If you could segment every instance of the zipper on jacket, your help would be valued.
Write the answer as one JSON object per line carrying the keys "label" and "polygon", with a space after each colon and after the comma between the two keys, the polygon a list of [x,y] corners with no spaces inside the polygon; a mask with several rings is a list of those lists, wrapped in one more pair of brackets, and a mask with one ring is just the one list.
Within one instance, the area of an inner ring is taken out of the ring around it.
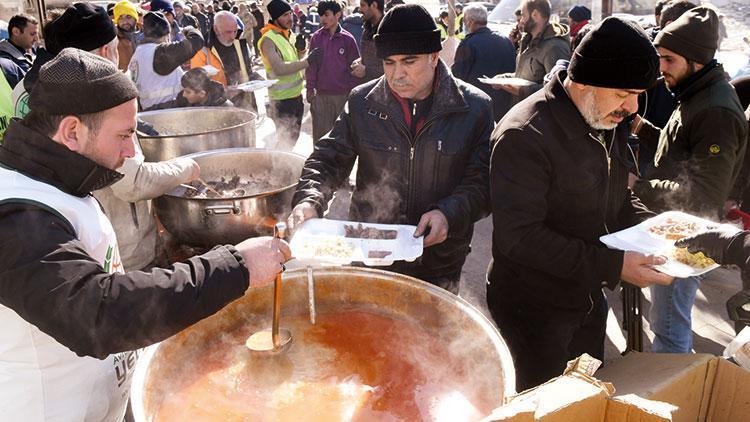
{"label": "zipper on jacket", "polygon": [[616,132],[613,131],[612,139],[608,149],[605,142],[603,142],[603,134],[601,139],[594,136],[589,132],[588,135],[592,139],[599,145],[603,148],[605,154],[605,158],[607,163],[607,177],[605,181],[604,201],[603,218],[603,223],[605,231],[608,235],[610,233],[609,229],[607,225],[607,213],[609,190],[609,178],[611,171],[611,150],[614,144]]}
{"label": "zipper on jacket", "polygon": [[[405,122],[398,122],[401,123],[396,125],[400,127],[402,132],[406,137],[410,145],[408,167],[408,180],[406,204],[406,216],[411,211],[415,187],[415,177],[414,160],[416,151],[417,141],[420,134],[425,132],[437,119],[438,115],[433,115],[417,133],[413,138]],[[450,111],[441,114],[448,114]],[[441,148],[441,140],[439,144]]]}

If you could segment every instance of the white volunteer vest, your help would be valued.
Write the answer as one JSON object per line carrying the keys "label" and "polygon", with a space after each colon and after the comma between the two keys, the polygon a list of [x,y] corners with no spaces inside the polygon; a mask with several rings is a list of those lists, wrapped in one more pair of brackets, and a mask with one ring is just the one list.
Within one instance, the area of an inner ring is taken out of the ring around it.
{"label": "white volunteer vest", "polygon": [[181,67],[178,67],[168,75],[164,76],[156,73],[153,68],[154,55],[157,44],[155,43],[139,44],[128,66],[132,78],[136,85],[139,93],[139,100],[142,108],[145,109],[157,104],[175,99],[182,89],[181,83],[181,79],[184,73]]}
{"label": "white volunteer vest", "polygon": [[[80,357],[17,315],[13,310],[0,305],[0,396],[0,421],[22,421],[26,422],[49,421],[121,422],[124,415],[130,388],[131,376],[137,357],[137,351],[112,355],[103,360],[87,357]],[[88,254],[100,263],[110,273],[122,271],[114,230],[94,197],[79,198],[65,193],[50,185],[37,181],[17,172],[0,167],[0,201],[32,201],[42,204],[63,216],[72,226]],[[50,317],[55,318],[54,310],[50,309]]]}

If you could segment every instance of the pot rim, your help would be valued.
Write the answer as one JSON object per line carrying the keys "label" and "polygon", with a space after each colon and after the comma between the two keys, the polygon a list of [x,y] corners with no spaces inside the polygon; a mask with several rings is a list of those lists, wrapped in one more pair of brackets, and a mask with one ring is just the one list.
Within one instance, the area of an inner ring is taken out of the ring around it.
{"label": "pot rim", "polygon": [[[304,161],[307,161],[305,157],[299,154],[293,152],[276,150],[265,148],[251,148],[227,148],[210,150],[193,153],[181,156],[175,158],[188,158],[193,159],[216,155],[243,153],[263,153],[270,152],[300,158]],[[238,196],[218,198],[203,198],[187,197],[179,195],[173,195],[168,192],[161,196],[182,200],[191,201],[229,201],[246,199],[251,198],[262,198],[283,192],[297,185],[296,180],[295,182],[271,191],[267,191],[252,195]]]}
{"label": "pot rim", "polygon": [[156,110],[142,112],[136,113],[139,119],[143,116],[150,116],[160,114],[165,114],[170,112],[190,110],[191,111],[197,111],[216,112],[217,110],[224,111],[229,110],[243,114],[249,114],[253,118],[242,123],[219,129],[200,131],[183,134],[148,135],[138,131],[138,138],[149,139],[179,138],[196,136],[214,133],[220,133],[238,128],[252,123],[254,129],[254,122],[258,117],[256,113],[237,107],[188,107],[186,108],[176,108]]}

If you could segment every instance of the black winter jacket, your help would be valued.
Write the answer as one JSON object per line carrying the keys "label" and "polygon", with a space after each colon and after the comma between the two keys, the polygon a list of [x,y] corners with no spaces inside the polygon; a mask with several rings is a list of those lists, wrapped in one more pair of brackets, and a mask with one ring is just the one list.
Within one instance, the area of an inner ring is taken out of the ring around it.
{"label": "black winter jacket", "polygon": [[510,39],[498,33],[493,32],[488,28],[484,27],[468,35],[461,42],[456,50],[454,63],[451,68],[454,76],[478,88],[487,94],[492,99],[495,121],[499,120],[510,109],[511,95],[505,91],[494,89],[490,85],[479,82],[478,79],[488,75],[493,75],[514,72],[516,68],[516,51]]}
{"label": "black winter jacket", "polygon": [[[149,272],[106,273],[98,262],[87,254],[69,222],[42,204],[21,201],[5,200],[0,206],[0,302],[77,354],[103,358],[113,353],[137,349],[165,339],[219,310],[232,301],[243,295],[249,284],[249,272],[240,256],[232,246],[218,246],[204,254],[166,268],[154,269]],[[13,121],[0,148],[0,164],[55,187],[71,195],[82,197],[89,195],[91,190],[104,187],[119,179],[116,172],[106,169],[23,125],[18,121]]]}
{"label": "black winter jacket", "polygon": [[656,211],[664,211],[678,209],[717,220],[722,217],[724,202],[729,198],[739,198],[739,193],[731,194],[734,183],[741,171],[747,145],[748,123],[734,88],[726,81],[723,67],[714,61],[672,89],[679,103],[663,130],[645,121],[638,135],[644,145],[657,145],[654,160],[654,167],[645,178],[638,181],[633,188],[648,207]]}
{"label": "black winter jacket", "polygon": [[355,189],[352,196],[350,218],[355,221],[416,225],[424,212],[440,208],[450,224],[448,239],[425,250],[422,258],[414,263],[398,263],[393,270],[430,281],[442,277],[458,277],[469,248],[474,222],[486,215],[488,208],[488,187],[489,137],[493,128],[492,110],[489,98],[479,90],[452,77],[442,60],[436,70],[436,83],[432,96],[432,106],[421,129],[413,138],[405,121],[403,110],[383,77],[357,87],[351,93],[346,106],[329,134],[321,139],[306,162],[293,201],[293,205],[306,201],[314,204],[321,215],[336,188],[342,184],[351,172],[355,159],[359,158]]}
{"label": "black winter jacket", "polygon": [[616,130],[603,132],[604,146],[599,139],[599,133],[590,128],[566,93],[563,84],[566,72],[559,72],[545,87],[514,107],[499,124],[492,136],[493,148],[491,160],[491,195],[493,219],[493,257],[488,276],[488,303],[490,308],[518,302],[538,306],[585,310],[591,306],[589,295],[606,285],[612,288],[619,282],[624,252],[606,248],[599,240],[599,236],[626,228],[652,216],[627,187],[628,169],[632,162],[632,153],[627,145],[628,125],[621,125]]}

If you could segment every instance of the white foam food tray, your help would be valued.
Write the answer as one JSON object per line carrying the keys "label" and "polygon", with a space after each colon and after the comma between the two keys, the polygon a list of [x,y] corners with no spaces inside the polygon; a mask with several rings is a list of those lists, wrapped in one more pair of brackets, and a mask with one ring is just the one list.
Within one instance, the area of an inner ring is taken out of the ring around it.
{"label": "white foam food tray", "polygon": [[[720,230],[735,234],[739,229],[732,225],[718,223],[682,212],[676,211],[668,211],[644,221],[637,225],[621,231],[600,237],[600,241],[611,248],[626,251],[634,251],[646,254],[661,255],[667,258],[667,263],[654,267],[659,271],[678,278],[684,278],[703,274],[719,267],[718,263],[701,269],[676,260],[673,255],[676,249],[673,245],[677,238],[689,236],[710,230]],[[673,228],[674,233],[666,234],[669,228]]]}
{"label": "white foam food tray", "polygon": [[[423,236],[416,239],[413,235],[417,226],[408,225],[374,224],[316,218],[306,221],[296,229],[289,243],[293,257],[305,264],[324,264],[345,265],[354,262],[361,262],[369,266],[384,266],[391,265],[395,260],[413,261],[423,254]],[[351,238],[345,237],[345,225],[356,226],[360,224],[365,228],[373,228],[381,230],[397,230],[397,235],[395,239],[373,239]],[[374,251],[388,253],[382,257],[373,258],[369,255]]]}
{"label": "white foam food tray", "polygon": [[270,79],[268,80],[255,80],[247,82],[236,86],[237,89],[247,92],[251,92],[270,87],[279,81],[276,79]]}

